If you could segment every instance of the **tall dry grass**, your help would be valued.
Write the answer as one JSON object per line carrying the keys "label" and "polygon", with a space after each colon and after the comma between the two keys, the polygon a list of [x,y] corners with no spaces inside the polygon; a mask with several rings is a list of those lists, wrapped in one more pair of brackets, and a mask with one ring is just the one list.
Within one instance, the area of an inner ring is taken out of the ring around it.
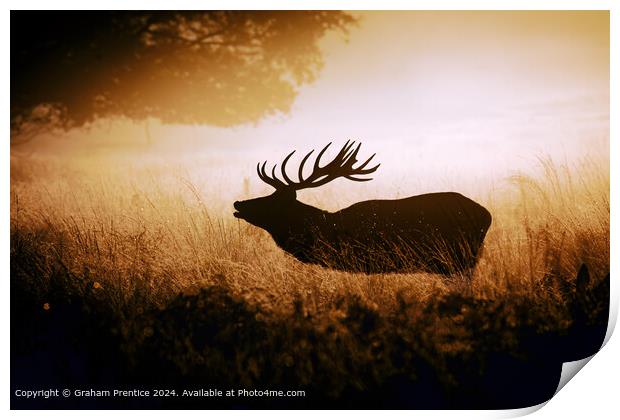
{"label": "tall dry grass", "polygon": [[[248,193],[248,180],[227,178],[221,168],[200,179],[183,169],[159,165],[131,168],[82,159],[71,162],[13,158],[11,171],[11,228],[15,238],[36,243],[46,257],[40,269],[48,274],[31,286],[41,291],[42,300],[49,289],[48,279],[60,263],[78,291],[95,287],[104,292],[111,307],[130,309],[163,305],[178,293],[191,293],[211,284],[223,284],[237,294],[273,312],[289,311],[295,300],[303,300],[308,308],[319,309],[335,302],[344,294],[357,295],[366,303],[387,312],[397,307],[399,295],[426,302],[447,292],[457,292],[476,297],[510,299],[516,295],[541,303],[561,299],[563,289],[571,286],[559,280],[573,278],[580,264],[586,263],[595,276],[604,276],[609,270],[609,163],[589,158],[574,164],[559,164],[548,158],[540,159],[530,174],[517,174],[492,190],[481,188],[473,198],[488,208],[493,216],[493,222],[486,238],[482,257],[472,278],[420,274],[398,275],[367,275],[339,272],[300,263],[277,248],[267,233],[232,217],[232,198]],[[333,191],[312,195],[314,205],[333,205]]]}
{"label": "tall dry grass", "polygon": [[[239,407],[356,408],[515,408],[538,404],[552,398],[562,362],[587,357],[600,347],[606,330],[609,302],[609,215],[609,166],[606,161],[588,160],[568,166],[542,158],[529,174],[517,174],[497,188],[476,187],[463,192],[489,209],[494,219],[473,277],[419,274],[367,275],[340,272],[298,262],[277,247],[267,233],[231,217],[233,200],[265,192],[223,166],[209,165],[199,170],[162,164],[135,166],[91,158],[58,160],[13,159],[11,163],[11,385],[29,387],[34,381],[62,386],[153,384],[173,387],[278,388],[307,390],[308,398],[295,400],[149,400],[148,404],[187,408]],[[337,183],[302,196],[302,200],[332,210],[363,198]],[[406,189],[373,191],[367,186],[364,193],[381,198],[411,195]],[[122,404],[96,400],[101,408],[127,408]],[[69,398],[63,407],[73,407]]]}

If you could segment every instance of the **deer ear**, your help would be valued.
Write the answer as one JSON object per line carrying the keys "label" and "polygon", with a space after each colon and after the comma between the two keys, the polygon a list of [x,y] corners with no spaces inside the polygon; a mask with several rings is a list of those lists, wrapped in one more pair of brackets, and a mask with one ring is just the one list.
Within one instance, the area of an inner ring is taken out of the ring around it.
{"label": "deer ear", "polygon": [[296,199],[296,190],[292,188],[281,188],[283,189],[279,189],[273,194],[287,199],[294,200]]}

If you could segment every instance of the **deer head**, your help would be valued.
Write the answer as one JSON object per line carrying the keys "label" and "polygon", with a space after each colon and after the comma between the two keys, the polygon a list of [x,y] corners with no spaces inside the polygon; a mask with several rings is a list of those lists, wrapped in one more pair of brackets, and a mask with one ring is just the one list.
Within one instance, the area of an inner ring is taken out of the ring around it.
{"label": "deer head", "polygon": [[295,152],[295,150],[288,154],[283,161],[280,169],[282,180],[276,175],[277,165],[274,165],[269,176],[266,169],[267,161],[257,164],[257,172],[260,179],[264,182],[275,188],[275,192],[268,196],[242,201],[237,201],[233,204],[235,209],[234,216],[273,233],[275,226],[287,221],[295,220],[313,210],[321,211],[296,200],[296,191],[303,189],[319,187],[341,177],[354,181],[362,182],[371,180],[373,178],[359,178],[376,171],[380,164],[370,168],[366,168],[375,155],[375,153],[360,165],[356,167],[353,166],[358,162],[357,155],[361,146],[361,142],[355,147],[355,141],[347,141],[340,151],[333,160],[323,166],[320,163],[321,158],[330,146],[331,142],[324,147],[318,154],[313,165],[312,173],[304,178],[304,166],[315,150],[312,150],[303,157],[298,169],[298,181],[291,180],[286,171],[286,165]]}

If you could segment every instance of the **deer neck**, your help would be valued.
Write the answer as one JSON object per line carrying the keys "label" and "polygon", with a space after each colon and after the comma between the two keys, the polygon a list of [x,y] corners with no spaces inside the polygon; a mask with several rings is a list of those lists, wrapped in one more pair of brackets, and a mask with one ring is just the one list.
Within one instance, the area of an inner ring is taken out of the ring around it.
{"label": "deer neck", "polygon": [[270,232],[276,243],[281,246],[288,244],[291,240],[295,240],[300,237],[308,237],[313,235],[313,230],[319,229],[326,224],[330,218],[331,213],[296,200],[287,215],[281,219],[273,231]]}

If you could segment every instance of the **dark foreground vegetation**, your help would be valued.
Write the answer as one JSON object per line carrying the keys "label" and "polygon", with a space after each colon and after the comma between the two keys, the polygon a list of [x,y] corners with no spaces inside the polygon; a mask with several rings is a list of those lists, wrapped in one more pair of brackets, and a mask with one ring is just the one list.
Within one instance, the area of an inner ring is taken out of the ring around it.
{"label": "dark foreground vegetation", "polygon": [[119,305],[113,292],[84,276],[78,279],[64,265],[61,258],[52,257],[40,247],[35,234],[14,230],[11,237],[11,388],[41,389],[46,387],[96,389],[144,387],[148,389],[236,389],[305,390],[305,397],[275,398],[120,398],[12,399],[12,408],[445,408],[517,408],[541,403],[554,396],[563,362],[587,357],[600,349],[606,332],[609,309],[609,275],[601,279],[591,278],[584,264],[574,280],[547,278],[544,282],[562,284],[556,306],[538,305],[528,298],[484,299],[462,292],[450,292],[423,304],[402,295],[397,309],[385,312],[355,296],[344,294],[341,299],[320,310],[310,310],[302,299],[296,300],[293,310],[285,315],[267,312],[243,299],[226,286],[212,285],[190,294],[178,295],[160,308],[145,302],[139,292]]}

